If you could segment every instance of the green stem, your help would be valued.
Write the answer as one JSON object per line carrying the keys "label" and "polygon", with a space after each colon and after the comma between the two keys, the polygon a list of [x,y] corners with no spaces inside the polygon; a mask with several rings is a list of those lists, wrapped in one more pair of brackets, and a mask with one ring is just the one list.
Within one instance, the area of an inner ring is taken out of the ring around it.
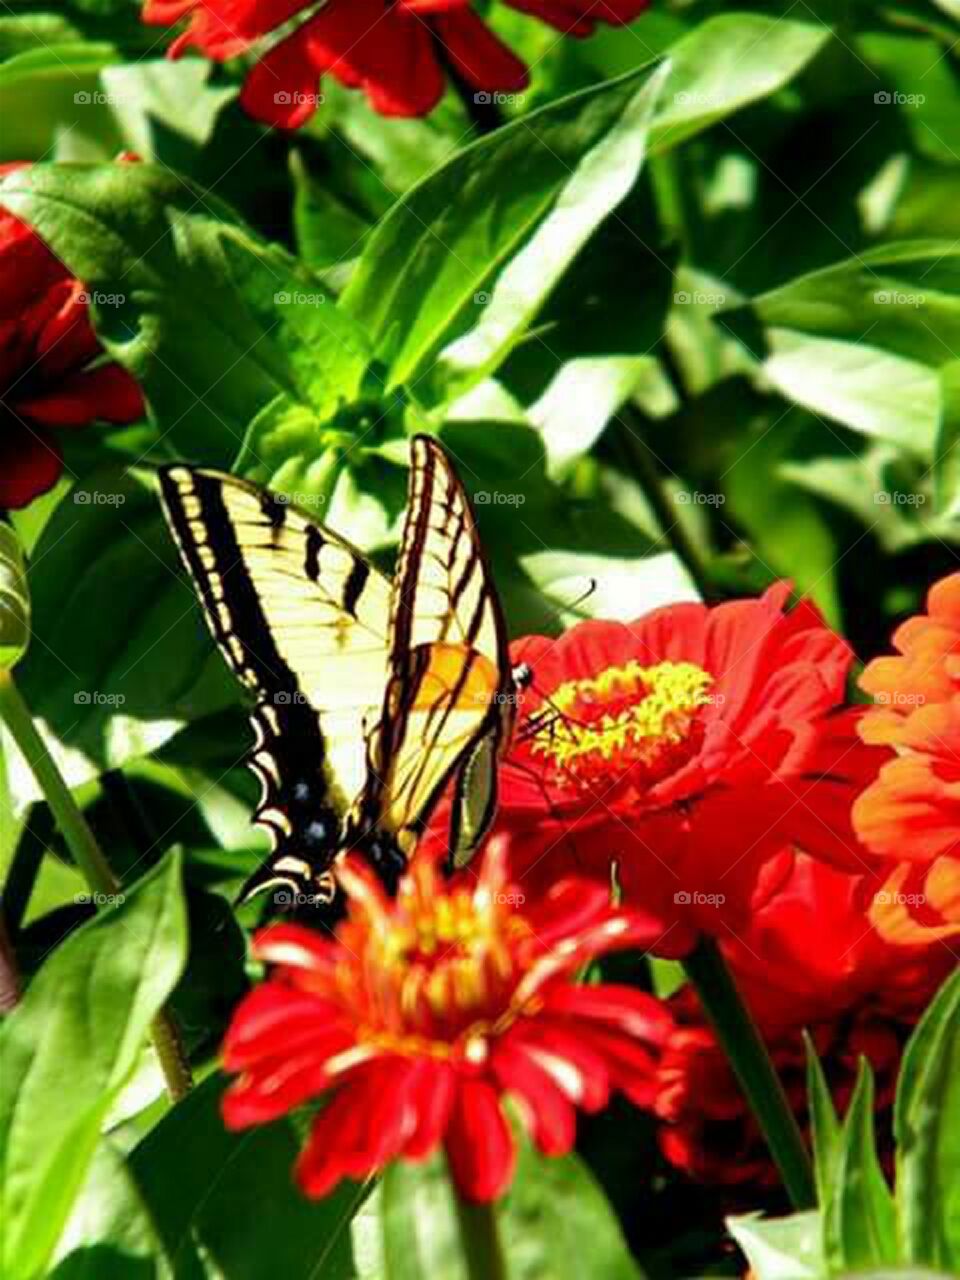
{"label": "green stem", "polygon": [[629,411],[624,411],[618,416],[619,435],[643,491],[666,538],[691,577],[702,599],[709,604],[722,598],[713,583],[706,565],[680,518],[676,506],[667,496],[660,473],[650,451],[637,427],[629,419]]}
{"label": "green stem", "polygon": [[693,984],[741,1085],[783,1179],[788,1194],[797,1211],[812,1208],[817,1203],[810,1157],[795,1117],[768,1052],[720,949],[713,940],[703,940],[683,962],[688,977]]}
{"label": "green stem", "polygon": [[469,1280],[506,1280],[507,1274],[493,1205],[465,1203],[455,1191],[454,1196],[456,1205],[464,1256]]}
{"label": "green stem", "polygon": [[[106,896],[116,895],[121,887],[101,850],[91,829],[35,726],[31,715],[9,671],[0,671],[0,715],[37,780],[71,854],[91,891]],[[193,1084],[183,1054],[179,1050],[179,1035],[170,1014],[163,1010],[154,1021],[151,1034],[171,1099],[177,1102]]]}

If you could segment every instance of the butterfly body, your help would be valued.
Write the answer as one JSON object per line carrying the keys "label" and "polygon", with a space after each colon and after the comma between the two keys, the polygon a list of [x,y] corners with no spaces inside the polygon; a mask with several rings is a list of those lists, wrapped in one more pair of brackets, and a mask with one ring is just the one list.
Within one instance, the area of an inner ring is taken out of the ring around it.
{"label": "butterfly body", "polygon": [[441,794],[452,780],[461,793],[471,775],[482,789],[474,816],[452,836],[458,862],[466,861],[493,812],[496,769],[475,769],[480,757],[496,757],[511,727],[513,686],[505,630],[466,494],[445,451],[427,436],[413,440],[410,495],[396,576],[391,583],[341,536],[266,491],[225,474],[178,465],[160,471],[163,507],[214,637],[233,672],[256,701],[251,715],[257,740],[249,763],[261,780],[262,796],[254,818],[271,832],[274,851],[245,885],[243,898],[273,887],[279,905],[332,904],[336,893],[333,866],[345,852],[359,851],[392,891]]}

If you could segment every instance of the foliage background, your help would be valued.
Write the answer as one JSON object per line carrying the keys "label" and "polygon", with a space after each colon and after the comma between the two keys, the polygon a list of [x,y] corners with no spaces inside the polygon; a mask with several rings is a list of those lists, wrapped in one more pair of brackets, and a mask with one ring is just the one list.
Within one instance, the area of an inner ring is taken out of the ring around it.
{"label": "foliage background", "polygon": [[[59,488],[13,520],[29,555],[34,634],[21,685],[124,883],[150,872],[122,910],[141,912],[157,954],[136,952],[143,930],[90,923],[84,888],[16,751],[5,751],[0,860],[13,869],[3,908],[31,972],[63,938],[45,1017],[80,980],[80,1002],[106,1002],[117,1052],[84,1043],[65,1013],[25,1071],[44,1071],[45,1054],[83,1064],[68,1118],[33,1107],[29,1147],[16,1148],[7,1193],[25,1244],[10,1275],[30,1277],[52,1248],[57,1279],[203,1275],[282,1276],[412,1275],[419,1221],[441,1222],[442,1181],[415,1188],[433,1210],[410,1222],[399,1174],[381,1192],[396,1255],[365,1262],[378,1219],[366,1205],[351,1236],[342,1227],[359,1193],[310,1207],[290,1194],[287,1175],[297,1136],[288,1124],[239,1140],[219,1128],[216,1077],[166,1117],[151,1059],[123,1054],[169,989],[200,1072],[210,1071],[230,1007],[247,984],[244,930],[228,903],[263,848],[246,823],[255,789],[242,764],[249,736],[237,692],[212,649],[161,523],[150,466],[179,457],[236,470],[295,498],[389,564],[405,493],[406,434],[435,430],[462,462],[514,633],[557,630],[585,612],[627,619],[669,599],[741,595],[788,575],[867,658],[885,647],[892,621],[917,607],[928,584],[955,564],[960,493],[960,101],[955,0],[658,4],[629,28],[574,42],[501,8],[488,17],[533,66],[533,82],[495,134],[479,139],[453,92],[429,119],[387,122],[329,79],[318,116],[295,136],[269,132],[245,117],[235,101],[244,67],[162,59],[165,34],[144,26],[127,0],[29,1],[0,13],[0,159],[45,162],[5,178],[0,201],[35,226],[90,291],[100,340],[145,386],[152,417],[131,429],[76,434]],[[517,1274],[564,1276],[579,1235],[591,1235],[598,1275],[635,1275],[617,1232],[654,1276],[737,1267],[710,1196],[665,1176],[645,1122],[625,1107],[586,1127],[580,1146],[599,1183],[572,1161],[529,1178],[506,1213],[548,1217],[557,1255]],[[127,956],[115,986],[101,992],[91,958],[102,945]],[[147,968],[152,990],[129,992],[120,978]],[[46,1150],[45,1182],[25,1171]],[[167,850],[179,846],[185,894]],[[145,163],[112,163],[126,149]]]}

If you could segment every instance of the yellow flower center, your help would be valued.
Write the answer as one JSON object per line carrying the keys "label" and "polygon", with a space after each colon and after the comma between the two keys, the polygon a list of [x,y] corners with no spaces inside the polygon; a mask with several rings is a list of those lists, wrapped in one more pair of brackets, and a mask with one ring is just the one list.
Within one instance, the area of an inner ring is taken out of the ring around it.
{"label": "yellow flower center", "polygon": [[712,699],[708,691],[715,678],[695,663],[664,661],[648,668],[633,660],[623,667],[610,667],[595,677],[566,682],[557,688],[536,716],[531,752],[544,757],[558,782],[587,789],[599,784],[608,787],[629,770],[632,781],[651,784],[675,770],[691,756],[701,737],[697,713]]}
{"label": "yellow flower center", "polygon": [[363,1039],[394,1052],[429,1053],[439,1056],[485,1054],[488,1036],[499,1031],[505,1015],[510,1019],[518,1015],[511,998],[517,979],[513,950],[530,931],[516,910],[512,893],[491,894],[465,889],[428,893],[408,881],[399,897],[392,919],[362,937],[346,932],[343,939],[349,947],[356,941],[362,949],[368,1016]]}

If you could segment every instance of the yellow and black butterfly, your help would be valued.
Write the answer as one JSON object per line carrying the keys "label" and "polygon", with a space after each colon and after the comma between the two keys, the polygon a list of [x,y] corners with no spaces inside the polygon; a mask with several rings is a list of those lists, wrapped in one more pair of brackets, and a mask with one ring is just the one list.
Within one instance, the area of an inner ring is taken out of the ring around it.
{"label": "yellow and black butterfly", "polygon": [[254,816],[273,836],[274,851],[243,887],[242,901],[268,887],[287,886],[296,898],[331,903],[337,890],[331,868],[339,855],[355,848],[367,857],[391,891],[444,789],[455,786],[450,846],[454,863],[465,863],[490,823],[496,799],[496,760],[512,729],[516,684],[510,664],[505,626],[469,500],[445,450],[429,436],[412,440],[409,500],[394,581],[380,574],[349,542],[267,491],[225,474],[176,464],[160,470],[164,510],[216,641],[232,670],[256,699],[252,717],[257,739],[250,764],[262,781],[262,799]]}

